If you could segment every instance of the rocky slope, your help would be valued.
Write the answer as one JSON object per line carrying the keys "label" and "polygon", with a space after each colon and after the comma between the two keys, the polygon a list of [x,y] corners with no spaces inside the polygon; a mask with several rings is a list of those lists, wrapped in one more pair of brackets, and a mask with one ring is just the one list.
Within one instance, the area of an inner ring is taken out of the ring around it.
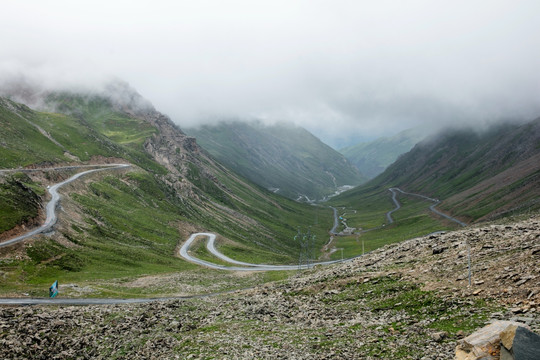
{"label": "rocky slope", "polygon": [[[540,330],[540,218],[536,216],[514,223],[489,225],[414,239],[385,247],[347,263],[300,273],[293,279],[226,295],[188,300],[173,300],[140,305],[76,307],[4,307],[0,313],[0,352],[3,358],[145,358],[196,359],[217,358],[244,359],[260,358],[277,359],[452,359],[457,340],[494,319],[515,320],[527,323],[536,333]],[[467,280],[467,250],[471,246],[472,280],[470,287]]]}

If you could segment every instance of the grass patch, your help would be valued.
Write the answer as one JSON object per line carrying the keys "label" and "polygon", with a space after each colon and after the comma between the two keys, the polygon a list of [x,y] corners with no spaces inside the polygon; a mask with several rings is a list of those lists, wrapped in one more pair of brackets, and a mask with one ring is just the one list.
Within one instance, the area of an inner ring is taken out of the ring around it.
{"label": "grass patch", "polygon": [[[335,237],[335,247],[339,249],[343,248],[343,256],[346,258],[362,254],[362,244],[366,253],[386,245],[421,236],[437,231],[457,229],[458,225],[444,219],[430,211],[429,207],[433,203],[413,196],[399,194],[398,199],[402,207],[391,215],[395,222],[391,224],[379,223],[383,215],[386,220],[386,212],[393,208],[393,202],[390,202],[390,191],[388,194],[381,192],[375,192],[370,199],[376,205],[378,210],[373,213],[369,213],[365,210],[360,209],[355,212],[348,209],[339,209],[338,214],[346,218],[347,224],[351,227],[361,228],[362,232],[358,235]],[[339,250],[331,255],[331,259],[341,259],[341,251]],[[373,229],[369,226],[378,224]],[[361,221],[368,221],[366,225]],[[387,205],[384,210],[382,205]]]}
{"label": "grass patch", "polygon": [[45,189],[38,184],[34,182],[24,173],[16,173],[0,179],[0,233],[11,229],[18,225],[25,223],[38,216],[41,203],[41,196],[45,194]]}

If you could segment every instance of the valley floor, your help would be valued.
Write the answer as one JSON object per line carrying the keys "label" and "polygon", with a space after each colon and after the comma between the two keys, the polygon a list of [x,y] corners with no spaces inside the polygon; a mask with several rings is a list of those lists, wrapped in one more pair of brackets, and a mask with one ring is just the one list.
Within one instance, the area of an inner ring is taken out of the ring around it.
{"label": "valley floor", "polygon": [[[175,300],[143,304],[74,307],[37,306],[0,308],[0,354],[3,359],[32,358],[91,358],[250,359],[452,359],[457,339],[467,335],[494,319],[516,320],[528,323],[535,332],[540,332],[540,215],[514,223],[484,226],[414,239],[386,246],[347,263],[302,272],[291,279],[225,295],[199,299]],[[468,285],[468,247],[471,253],[472,285]]]}

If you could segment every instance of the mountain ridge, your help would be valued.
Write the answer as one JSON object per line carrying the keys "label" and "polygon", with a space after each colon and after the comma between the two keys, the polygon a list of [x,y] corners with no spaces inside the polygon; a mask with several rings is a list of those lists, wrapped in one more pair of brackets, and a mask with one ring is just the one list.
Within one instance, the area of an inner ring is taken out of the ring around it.
{"label": "mountain ridge", "polygon": [[[61,202],[63,211],[51,237],[40,235],[16,245],[1,248],[0,256],[19,265],[11,267],[0,261],[0,269],[8,281],[0,286],[0,292],[11,291],[15,287],[26,288],[29,293],[40,296],[44,285],[56,276],[77,283],[88,280],[93,284],[115,277],[144,275],[174,271],[192,271],[198,267],[175,257],[178,242],[192,232],[211,231],[220,235],[221,252],[240,252],[240,258],[269,263],[296,263],[299,245],[291,240],[301,226],[308,227],[319,214],[327,213],[311,229],[323,242],[326,224],[331,221],[331,211],[301,204],[274,194],[236,174],[215,160],[199,147],[194,138],[185,134],[166,116],[149,106],[131,107],[130,102],[138,103],[137,95],[120,97],[125,103],[93,93],[82,94],[49,92],[41,103],[49,106],[49,112],[40,112],[7,100],[0,100],[0,143],[1,167],[8,168],[23,166],[31,168],[43,167],[49,169],[27,172],[25,178],[13,173],[15,185],[9,185],[13,175],[0,176],[0,196],[6,196],[15,207],[1,208],[3,219],[16,216],[6,232],[15,225],[23,229],[37,222],[34,201],[25,209],[18,197],[28,196],[15,190],[21,187],[35,194],[44,202],[46,198],[46,187],[73,175],[75,169],[53,170],[53,166],[126,162],[133,164],[130,169],[89,175],[68,186]],[[107,296],[109,290],[95,290]],[[265,276],[253,276],[260,282]],[[19,277],[24,268],[26,276]],[[52,108],[63,113],[52,113]]]}
{"label": "mountain ridge", "polygon": [[343,148],[339,150],[344,156],[364,174],[371,179],[375,177],[381,173],[401,155],[411,150],[416,143],[429,136],[429,132],[426,133],[425,129],[420,129],[416,128],[402,131],[395,135],[386,137],[382,137],[369,142],[364,142]]}
{"label": "mountain ridge", "polygon": [[265,125],[259,121],[241,121],[236,120],[221,122],[215,125],[204,125],[199,128],[186,129],[187,133],[196,137],[201,146],[217,159],[238,173],[266,188],[285,196],[295,199],[311,200],[315,198],[320,198],[335,192],[338,187],[345,185],[356,185],[366,180],[348,162],[345,158],[306,130],[288,123],[279,123],[272,125]]}
{"label": "mountain ridge", "polygon": [[[540,117],[524,124],[516,124],[512,123],[500,124],[483,131],[477,131],[470,129],[456,129],[443,131],[418,143],[408,152],[402,155],[380,175],[366,184],[366,187],[400,187],[406,190],[442,200],[440,208],[464,220],[471,221],[487,220],[508,212],[518,212],[538,208],[538,200],[540,196],[540,164],[539,160],[540,146]],[[357,196],[364,190],[355,189],[347,193],[348,196]]]}

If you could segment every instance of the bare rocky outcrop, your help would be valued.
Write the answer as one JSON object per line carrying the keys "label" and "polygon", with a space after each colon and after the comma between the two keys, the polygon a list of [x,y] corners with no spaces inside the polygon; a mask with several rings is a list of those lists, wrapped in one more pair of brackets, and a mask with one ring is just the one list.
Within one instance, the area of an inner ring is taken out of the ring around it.
{"label": "bare rocky outcrop", "polygon": [[455,360],[534,360],[540,358],[540,335],[533,333],[527,325],[519,322],[509,321],[496,321],[459,341],[456,350]]}

